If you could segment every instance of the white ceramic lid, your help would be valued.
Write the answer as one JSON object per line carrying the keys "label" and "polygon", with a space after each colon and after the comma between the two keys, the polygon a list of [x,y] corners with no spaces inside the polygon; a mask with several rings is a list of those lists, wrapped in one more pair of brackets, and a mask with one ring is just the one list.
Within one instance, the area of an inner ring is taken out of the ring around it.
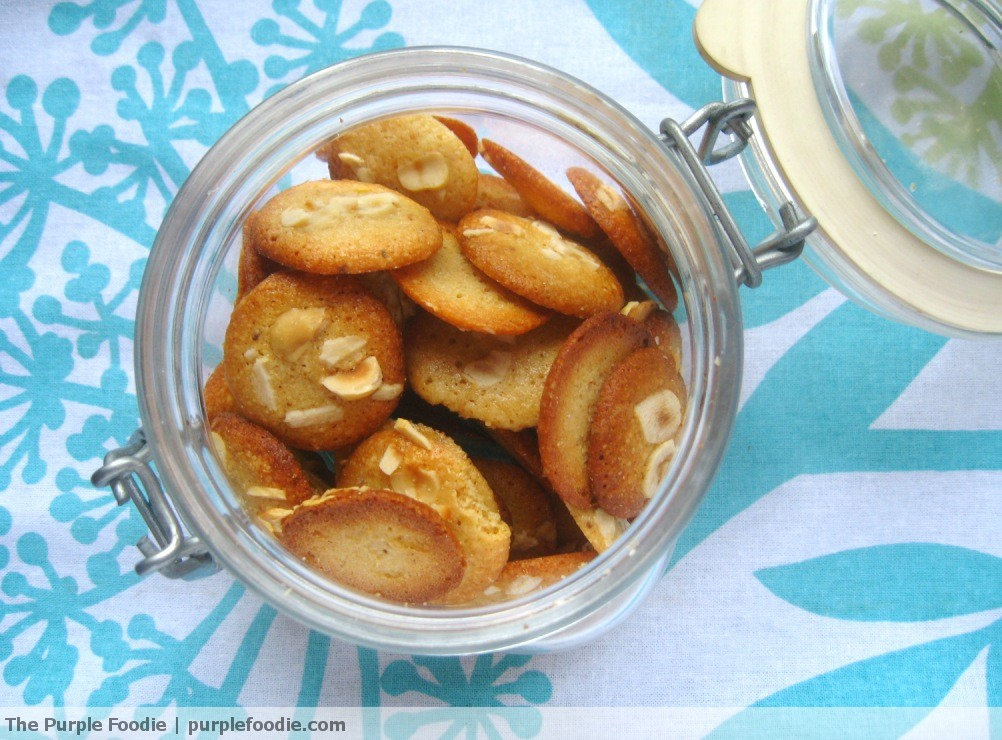
{"label": "white ceramic lid", "polygon": [[941,333],[963,336],[1002,335],[1002,58],[999,51],[1002,28],[998,6],[975,0],[705,0],[696,17],[695,36],[702,53],[719,72],[738,82],[757,103],[756,130],[763,138],[750,149],[760,161],[753,168],[780,182],[769,185],[792,197],[800,208],[818,220],[818,232],[809,240],[808,261],[852,296],[890,316]]}

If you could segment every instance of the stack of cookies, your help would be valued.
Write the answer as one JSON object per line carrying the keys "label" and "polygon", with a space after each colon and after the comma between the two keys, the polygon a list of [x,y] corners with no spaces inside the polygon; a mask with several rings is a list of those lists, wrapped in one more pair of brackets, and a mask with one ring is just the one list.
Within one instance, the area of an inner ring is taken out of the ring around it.
{"label": "stack of cookies", "polygon": [[373,122],[341,133],[318,153],[328,164],[331,178],[294,185],[265,202],[244,224],[236,300],[224,340],[223,361],[205,382],[204,400],[217,455],[248,514],[306,563],[340,584],[386,599],[409,604],[476,605],[526,596],[561,580],[610,546],[658,491],[672,461],[686,406],[686,389],[680,373],[681,336],[671,313],[677,305],[674,263],[648,232],[624,194],[589,170],[573,166],[566,174],[578,200],[513,152],[454,118],[416,113]]}

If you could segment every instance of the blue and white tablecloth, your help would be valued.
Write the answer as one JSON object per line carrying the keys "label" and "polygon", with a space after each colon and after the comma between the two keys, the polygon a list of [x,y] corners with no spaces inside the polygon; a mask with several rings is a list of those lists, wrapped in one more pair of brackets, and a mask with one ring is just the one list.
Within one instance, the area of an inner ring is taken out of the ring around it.
{"label": "blue and white tablecloth", "polygon": [[[683,737],[734,731],[760,707],[919,707],[882,725],[883,736],[957,737],[959,717],[965,737],[1002,737],[1002,666],[1002,344],[949,340],[879,319],[842,297],[800,262],[767,274],[763,288],[743,291],[747,364],[734,438],[710,495],[680,541],[673,565],[650,597],[629,620],[587,646],[557,654],[428,659],[353,647],[311,632],[250,595],[224,571],[189,583],[134,575],[135,542],[145,530],[133,507],[118,508],[108,490],[92,488],[88,476],[138,425],[132,355],[135,305],[146,256],[167,205],[207,146],[270,91],[318,68],[370,50],[424,44],[479,46],[522,55],[565,70],[620,101],[651,127],[720,97],[720,79],[699,57],[690,36],[695,7],[684,0],[520,0],[516,2],[381,0],[78,0],[0,0],[0,707],[263,707],[384,707],[376,721],[349,731],[377,737],[397,707],[481,707],[468,725],[438,724],[434,712],[423,715],[433,736],[470,730],[487,737],[547,735],[547,707],[672,708],[688,710],[671,732]],[[772,231],[735,166],[726,165],[717,177],[748,234],[758,239]],[[499,706],[538,707],[540,724],[507,723]],[[582,711],[581,737],[603,733]]]}

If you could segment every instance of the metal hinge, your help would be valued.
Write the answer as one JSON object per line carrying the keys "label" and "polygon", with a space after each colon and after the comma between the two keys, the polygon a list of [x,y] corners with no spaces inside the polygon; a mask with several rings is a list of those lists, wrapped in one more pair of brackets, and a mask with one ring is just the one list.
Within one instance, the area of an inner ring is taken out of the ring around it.
{"label": "metal hinge", "polygon": [[[735,277],[738,283],[754,288],[761,284],[763,270],[793,261],[802,253],[806,237],[817,227],[816,218],[801,216],[794,204],[788,201],[779,208],[779,215],[783,226],[754,248],[750,246],[732,217],[709,173],[707,167],[729,159],[743,151],[752,135],[752,129],[748,122],[756,108],[752,99],[740,99],[729,103],[711,103],[696,111],[691,117],[681,124],[671,119],[664,119],[660,125],[661,137],[665,144],[677,151],[697,182],[735,255]],[[688,138],[705,126],[698,148],[694,147]],[[731,137],[727,143],[717,149],[717,140],[723,134]]]}
{"label": "metal hinge", "polygon": [[105,456],[103,464],[91,477],[92,484],[97,487],[109,486],[119,506],[132,501],[148,527],[151,537],[143,536],[136,545],[144,557],[136,564],[135,569],[140,576],[156,571],[170,578],[183,578],[202,568],[215,566],[211,556],[198,537],[185,534],[156,474],[150,464],[151,454],[143,430],[139,429],[130,438],[124,447],[111,451]]}

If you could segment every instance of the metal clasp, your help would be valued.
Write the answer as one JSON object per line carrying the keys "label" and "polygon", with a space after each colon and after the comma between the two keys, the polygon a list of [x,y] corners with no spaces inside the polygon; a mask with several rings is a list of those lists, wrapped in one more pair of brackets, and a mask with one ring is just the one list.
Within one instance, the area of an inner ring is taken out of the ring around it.
{"label": "metal clasp", "polygon": [[130,501],[135,505],[150,531],[152,538],[143,536],[136,545],[144,557],[136,564],[135,569],[140,576],[157,571],[170,578],[183,578],[204,567],[214,565],[210,554],[198,537],[184,534],[177,516],[171,506],[156,474],[150,464],[151,455],[143,430],[139,429],[130,438],[124,447],[111,451],[105,456],[103,464],[91,477],[92,484],[97,487],[110,486],[118,505],[124,505]]}
{"label": "metal clasp", "polygon": [[[756,108],[752,99],[740,99],[729,103],[711,103],[696,111],[691,117],[681,124],[671,119],[664,119],[660,125],[661,137],[665,144],[677,151],[695,179],[731,247],[736,259],[735,276],[738,283],[754,288],[761,284],[763,270],[793,261],[802,253],[806,238],[817,226],[816,218],[801,216],[794,204],[788,201],[780,207],[779,214],[783,226],[754,248],[749,245],[730,213],[711,177],[707,167],[732,158],[744,150],[753,131],[748,122]],[[698,130],[706,126],[697,149],[689,140]],[[716,147],[721,134],[732,137],[726,144]]]}

